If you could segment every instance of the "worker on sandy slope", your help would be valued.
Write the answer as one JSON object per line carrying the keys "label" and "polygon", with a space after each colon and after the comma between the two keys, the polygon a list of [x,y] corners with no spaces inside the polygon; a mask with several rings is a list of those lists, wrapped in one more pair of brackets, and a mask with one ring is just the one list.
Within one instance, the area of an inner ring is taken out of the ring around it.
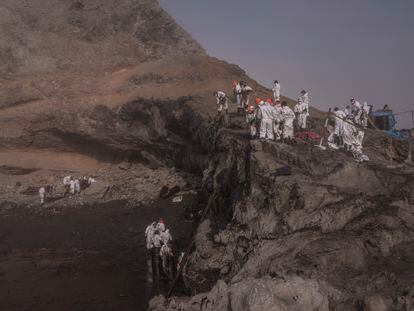
{"label": "worker on sandy slope", "polygon": [[153,223],[148,226],[147,227],[145,231],[146,245],[148,250],[150,250],[152,247],[152,241],[154,234],[154,232],[158,229],[157,226],[157,222],[154,221]]}
{"label": "worker on sandy slope", "polygon": [[218,91],[213,94],[215,96],[217,103],[217,108],[218,114],[221,114],[222,112],[227,113],[228,111],[228,96],[222,91]]}
{"label": "worker on sandy slope", "polygon": [[72,179],[72,176],[66,176],[63,178],[63,182],[64,188],[65,189],[64,196],[66,196],[68,192],[69,194],[70,188],[70,183]]}
{"label": "worker on sandy slope", "polygon": [[257,125],[258,121],[257,116],[257,109],[253,106],[248,106],[248,107],[246,111],[246,121],[249,126],[250,130],[250,134],[251,138],[252,139],[256,138],[257,134]]}
{"label": "worker on sandy slope", "polygon": [[292,140],[294,137],[294,125],[293,125],[295,118],[295,114],[289,106],[288,106],[286,101],[282,101],[282,119],[283,125],[282,136],[284,140]]}
{"label": "worker on sandy slope", "polygon": [[261,121],[260,126],[260,139],[263,140],[273,140],[274,138],[274,134],[273,125],[276,118],[275,112],[272,105],[270,104],[272,103],[270,99],[268,99],[268,100],[260,102],[259,107],[258,114]]}
{"label": "worker on sandy slope", "polygon": [[297,103],[294,108],[294,112],[296,113],[297,117],[298,126],[300,130],[305,130],[307,126],[307,118],[309,115],[309,97],[308,93],[304,90],[303,89]]}
{"label": "worker on sandy slope", "polygon": [[233,80],[233,85],[234,93],[236,100],[237,106],[237,110],[238,114],[242,114],[244,109],[244,108],[242,105],[242,88],[240,84],[240,82],[234,81]]}
{"label": "worker on sandy slope", "polygon": [[241,88],[241,96],[242,94],[241,100],[241,104],[243,108],[243,109],[247,109],[247,108],[249,105],[250,96],[253,91],[253,89],[244,82],[242,81],[240,82]]}
{"label": "worker on sandy slope", "polygon": [[166,229],[166,230],[160,233],[162,240],[162,241],[164,245],[170,242],[172,242],[172,235],[170,233],[169,229]]}
{"label": "worker on sandy slope", "polygon": [[282,119],[282,107],[280,101],[281,100],[277,101],[276,101],[273,107],[273,108],[275,112],[274,131],[275,140],[278,141],[281,139],[282,131],[281,127]]}
{"label": "worker on sandy slope", "polygon": [[344,111],[340,110],[337,106],[334,109],[334,117],[335,125],[334,130],[335,144],[339,147],[343,147],[344,142],[343,141],[344,127],[344,123],[347,117]]}
{"label": "worker on sandy slope", "polygon": [[362,118],[363,112],[362,105],[352,97],[350,100],[351,104],[351,111],[354,118],[355,123],[359,125],[362,125]]}
{"label": "worker on sandy slope", "polygon": [[81,190],[80,181],[77,177],[74,181],[74,193],[79,194],[80,194]]}
{"label": "worker on sandy slope", "polygon": [[43,185],[39,190],[40,202],[40,204],[44,204],[45,203],[46,189]]}
{"label": "worker on sandy slope", "polygon": [[170,271],[170,264],[172,259],[174,255],[173,254],[172,247],[170,243],[166,243],[168,244],[163,244],[160,250],[160,255],[162,262],[162,267],[165,274],[169,276],[172,271]]}
{"label": "worker on sandy slope", "polygon": [[74,195],[75,193],[75,180],[72,178],[69,183],[70,194]]}
{"label": "worker on sandy slope", "polygon": [[277,81],[279,80],[275,80],[274,83],[274,87],[272,88],[274,99],[275,102],[280,101],[280,97],[281,93],[280,94],[281,88],[281,86],[279,82]]}

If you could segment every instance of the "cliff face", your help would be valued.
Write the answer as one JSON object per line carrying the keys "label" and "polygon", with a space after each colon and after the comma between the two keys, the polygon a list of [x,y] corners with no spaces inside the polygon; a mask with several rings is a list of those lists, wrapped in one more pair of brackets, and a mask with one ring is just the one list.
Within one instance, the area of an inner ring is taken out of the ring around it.
{"label": "cliff face", "polygon": [[[121,199],[137,204],[147,204],[156,199],[162,187],[174,188],[178,184],[184,191],[198,188],[202,176],[201,195],[212,197],[213,206],[210,217],[199,228],[185,278],[193,293],[206,292],[191,298],[153,299],[152,310],[176,310],[180,305],[183,310],[357,310],[411,310],[413,302],[413,196],[414,178],[412,168],[401,165],[408,148],[399,142],[393,158],[399,165],[390,166],[385,160],[387,140],[380,136],[368,135],[366,152],[373,161],[367,164],[356,164],[348,154],[329,150],[325,152],[302,143],[293,146],[268,142],[249,141],[245,121],[234,113],[230,114],[230,125],[227,129],[215,116],[216,109],[212,91],[222,89],[231,95],[231,80],[244,79],[255,89],[256,96],[269,96],[270,92],[252,80],[239,68],[211,57],[152,0],[85,1],[43,0],[25,1],[3,0],[0,5],[0,66],[3,73],[0,78],[0,157],[2,164],[0,171],[1,210],[11,202],[33,204],[38,185],[48,182],[56,184],[67,174],[90,174],[98,177],[99,185],[83,193],[82,203]],[[48,205],[57,209],[74,201],[56,195],[56,200]],[[275,175],[289,166],[291,175]]]}
{"label": "cliff face", "polygon": [[414,306],[413,267],[414,249],[414,171],[412,165],[390,164],[382,157],[381,137],[368,136],[366,141],[371,141],[366,151],[374,161],[361,165],[355,162],[349,154],[330,150],[324,151],[302,143],[293,146],[270,142],[250,141],[233,129],[221,129],[215,136],[214,152],[208,169],[203,174],[203,188],[212,194],[211,217],[202,223],[195,238],[195,249],[191,255],[184,274],[185,283],[196,295],[191,298],[172,298],[156,297],[151,302],[150,311],[180,310],[190,311],[263,310],[368,310],[411,310]]}

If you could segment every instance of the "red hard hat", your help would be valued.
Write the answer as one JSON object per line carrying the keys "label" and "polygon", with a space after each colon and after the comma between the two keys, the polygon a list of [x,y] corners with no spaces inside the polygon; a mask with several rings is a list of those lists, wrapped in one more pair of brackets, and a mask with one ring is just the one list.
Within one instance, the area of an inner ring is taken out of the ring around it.
{"label": "red hard hat", "polygon": [[254,110],[254,106],[249,105],[247,109],[248,112],[253,112]]}
{"label": "red hard hat", "polygon": [[262,101],[261,100],[260,98],[255,98],[255,103],[258,104]]}
{"label": "red hard hat", "polygon": [[266,100],[267,103],[272,104],[273,103],[272,99],[268,98]]}
{"label": "red hard hat", "polygon": [[233,80],[233,86],[236,86],[237,85],[237,81]]}

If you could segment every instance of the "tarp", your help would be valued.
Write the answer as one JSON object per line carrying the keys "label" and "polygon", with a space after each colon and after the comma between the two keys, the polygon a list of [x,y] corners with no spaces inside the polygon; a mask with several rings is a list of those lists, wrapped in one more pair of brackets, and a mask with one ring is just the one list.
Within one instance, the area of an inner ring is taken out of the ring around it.
{"label": "tarp", "polygon": [[378,111],[374,111],[371,113],[371,117],[372,117],[374,121],[376,126],[381,130],[390,131],[394,130],[395,126],[397,122],[394,115],[392,111],[386,111],[380,110]]}
{"label": "tarp", "polygon": [[297,138],[303,140],[309,141],[310,140],[318,140],[322,137],[319,134],[311,131],[306,131],[302,132],[299,132],[295,134],[295,138]]}

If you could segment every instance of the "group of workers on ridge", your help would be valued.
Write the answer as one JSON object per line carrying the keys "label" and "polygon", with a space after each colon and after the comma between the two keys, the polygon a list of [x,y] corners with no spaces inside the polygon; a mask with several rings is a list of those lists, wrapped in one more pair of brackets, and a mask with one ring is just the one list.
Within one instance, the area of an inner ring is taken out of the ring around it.
{"label": "group of workers on ridge", "polygon": [[[307,122],[309,115],[309,110],[310,100],[308,92],[303,89],[300,93],[296,104],[292,110],[288,105],[286,101],[281,101],[281,86],[278,80],[275,80],[272,90],[273,94],[273,99],[269,98],[265,99],[255,98],[254,103],[250,105],[250,97],[254,90],[243,81],[233,81],[233,90],[237,105],[237,113],[245,115],[252,139],[259,138],[262,140],[271,140],[288,142],[293,141],[295,134],[295,120],[297,129],[301,132],[307,131]],[[360,128],[366,128],[368,124],[368,118],[371,108],[366,102],[362,105],[352,97],[351,104],[343,111],[338,108],[334,109],[333,118],[334,116],[335,127],[328,139],[328,145],[334,149],[344,148],[352,153],[357,161],[361,162],[368,159],[362,152],[362,141],[365,133]],[[229,104],[229,98],[224,91],[215,91],[214,95],[216,99],[218,113],[227,115]]]}

